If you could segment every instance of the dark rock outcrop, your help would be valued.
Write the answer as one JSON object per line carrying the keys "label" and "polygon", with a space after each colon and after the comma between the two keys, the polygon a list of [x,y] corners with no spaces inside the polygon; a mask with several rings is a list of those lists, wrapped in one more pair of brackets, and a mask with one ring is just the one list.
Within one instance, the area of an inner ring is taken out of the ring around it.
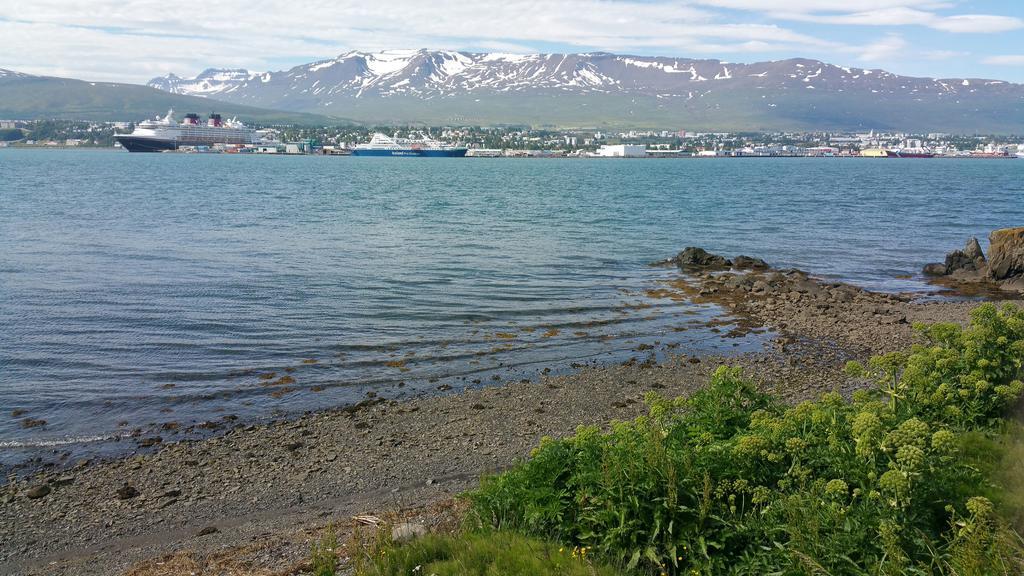
{"label": "dark rock outcrop", "polygon": [[969,258],[975,261],[979,261],[984,265],[985,257],[979,242],[976,237],[971,237],[968,241],[963,252]]}
{"label": "dark rock outcrop", "polygon": [[977,238],[972,237],[967,242],[964,249],[951,252],[946,257],[945,262],[947,269],[947,274],[954,274],[969,278],[980,277],[984,275],[987,269],[987,265],[985,257]]}
{"label": "dark rock outcrop", "polygon": [[740,255],[733,259],[732,267],[739,269],[744,269],[765,270],[769,268],[769,265],[763,259],[742,255]]}
{"label": "dark rock outcrop", "polygon": [[961,250],[956,250],[947,254],[944,263],[948,275],[960,271],[967,271],[976,272],[977,268],[974,261],[970,258]]}
{"label": "dark rock outcrop", "polygon": [[675,256],[668,259],[652,262],[650,266],[676,266],[685,271],[692,271],[698,269],[727,269],[764,271],[770,269],[769,263],[759,258],[741,255],[731,260],[719,255],[711,253],[700,247],[687,247]]}
{"label": "dark rock outcrop", "polygon": [[923,273],[930,276],[944,276],[956,274],[961,277],[970,276],[983,276],[987,269],[985,256],[977,239],[973,237],[968,240],[963,250],[955,250],[947,254],[943,263],[931,263],[924,266]]}
{"label": "dark rock outcrop", "polygon": [[990,235],[990,244],[988,274],[990,278],[997,281],[1008,280],[1024,277],[1024,226],[993,231]]}
{"label": "dark rock outcrop", "polygon": [[732,265],[731,261],[719,255],[710,253],[703,249],[698,247],[687,247],[675,257],[675,263],[681,268],[709,268],[713,267],[724,268]]}
{"label": "dark rock outcrop", "polygon": [[956,250],[947,254],[943,263],[931,263],[924,266],[923,273],[928,276],[939,277],[943,283],[960,283],[966,285],[991,285],[1006,290],[1024,291],[1024,227],[995,230],[990,235],[990,243],[989,258],[987,259],[977,238],[970,238],[962,250]]}

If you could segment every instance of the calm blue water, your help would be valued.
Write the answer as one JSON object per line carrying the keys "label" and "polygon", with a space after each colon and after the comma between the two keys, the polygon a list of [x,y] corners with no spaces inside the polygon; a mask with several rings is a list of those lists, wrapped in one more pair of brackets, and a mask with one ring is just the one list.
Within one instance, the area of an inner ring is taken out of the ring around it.
{"label": "calm blue water", "polygon": [[[680,344],[680,350],[726,351],[757,346],[758,338],[727,338],[701,324],[719,311],[643,296],[675,272],[644,266],[692,244],[729,255],[742,253],[885,290],[922,289],[919,279],[895,279],[994,228],[1024,224],[1024,161],[805,159],[594,160],[401,159],[203,155],[133,155],[121,152],[0,150],[0,465],[11,465],[31,457],[125,450],[134,442],[110,442],[139,428],[147,435],[167,422],[188,426],[233,415],[244,421],[357,402],[370,392],[390,397],[532,377],[542,370],[566,371],[572,362],[615,362],[646,354],[634,351],[642,343]],[[44,427],[22,428],[28,417],[47,420]]]}

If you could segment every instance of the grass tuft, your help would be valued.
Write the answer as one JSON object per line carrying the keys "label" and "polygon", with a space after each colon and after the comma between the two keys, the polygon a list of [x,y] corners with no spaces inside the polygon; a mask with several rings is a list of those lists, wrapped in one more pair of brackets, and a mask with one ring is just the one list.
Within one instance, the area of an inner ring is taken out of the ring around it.
{"label": "grass tuft", "polygon": [[358,564],[356,573],[362,576],[434,575],[441,576],[505,575],[512,576],[609,576],[621,573],[612,567],[591,561],[581,549],[568,549],[558,544],[505,531],[487,531],[447,535],[431,534],[402,545],[395,545],[385,541],[371,548]]}

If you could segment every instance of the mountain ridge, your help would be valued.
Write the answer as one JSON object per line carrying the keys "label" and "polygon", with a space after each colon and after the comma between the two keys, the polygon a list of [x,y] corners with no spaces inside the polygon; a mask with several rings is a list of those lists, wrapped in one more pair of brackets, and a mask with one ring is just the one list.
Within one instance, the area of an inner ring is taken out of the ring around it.
{"label": "mountain ridge", "polygon": [[605,52],[525,55],[429,50],[422,49],[373,52],[354,51],[276,72],[209,68],[191,79],[172,75],[155,78],[147,85],[164,91],[283,110],[338,114],[364,122],[479,123],[514,123],[562,125],[649,125],[720,129],[828,129],[895,128],[943,131],[1024,131],[1024,85],[998,80],[974,78],[923,78],[897,75],[883,70],[840,66],[816,60],[799,58],[743,64],[720,60],[622,55]]}

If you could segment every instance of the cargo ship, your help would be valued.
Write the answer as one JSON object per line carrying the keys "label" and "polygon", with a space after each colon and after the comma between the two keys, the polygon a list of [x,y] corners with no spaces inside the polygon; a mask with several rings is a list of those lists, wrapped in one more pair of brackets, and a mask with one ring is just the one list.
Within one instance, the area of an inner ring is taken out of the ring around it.
{"label": "cargo ship", "polygon": [[225,120],[218,114],[211,114],[205,123],[201,123],[198,115],[193,113],[187,114],[182,122],[175,122],[173,110],[169,110],[165,117],[141,121],[131,134],[115,135],[115,140],[130,152],[161,152],[190,146],[207,147],[218,144],[237,145],[248,145],[256,142],[256,130],[247,127],[236,119]]}
{"label": "cargo ship", "polygon": [[464,157],[469,149],[445,144],[418,133],[416,137],[406,138],[391,137],[381,133],[375,133],[369,143],[361,144],[354,147],[352,151],[352,156],[383,156],[406,157]]}

